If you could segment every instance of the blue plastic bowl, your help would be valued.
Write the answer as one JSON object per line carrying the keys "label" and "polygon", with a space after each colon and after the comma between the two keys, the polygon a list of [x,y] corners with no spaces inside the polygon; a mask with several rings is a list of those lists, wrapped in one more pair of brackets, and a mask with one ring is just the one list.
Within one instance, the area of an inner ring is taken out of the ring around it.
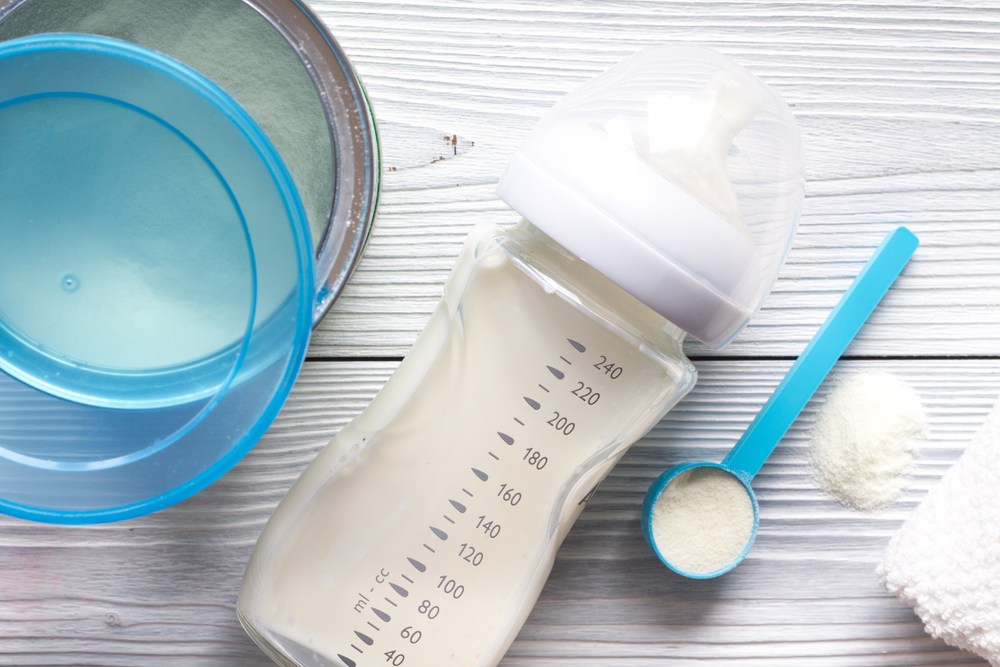
{"label": "blue plastic bowl", "polygon": [[0,311],[0,512],[52,523],[95,523],[135,517],[174,504],[210,484],[236,463],[262,435],[285,400],[304,357],[309,337],[314,296],[311,241],[304,211],[289,173],[261,129],[227,93],[189,67],[148,49],[110,38],[54,33],[0,43]]}

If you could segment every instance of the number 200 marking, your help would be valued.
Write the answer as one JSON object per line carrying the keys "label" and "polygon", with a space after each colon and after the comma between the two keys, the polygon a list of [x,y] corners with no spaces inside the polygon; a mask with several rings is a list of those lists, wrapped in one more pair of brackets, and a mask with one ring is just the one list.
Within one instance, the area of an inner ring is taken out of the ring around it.
{"label": "number 200 marking", "polygon": [[566,435],[572,433],[575,428],[575,423],[569,422],[565,417],[561,417],[559,412],[554,412],[554,416],[547,423]]}

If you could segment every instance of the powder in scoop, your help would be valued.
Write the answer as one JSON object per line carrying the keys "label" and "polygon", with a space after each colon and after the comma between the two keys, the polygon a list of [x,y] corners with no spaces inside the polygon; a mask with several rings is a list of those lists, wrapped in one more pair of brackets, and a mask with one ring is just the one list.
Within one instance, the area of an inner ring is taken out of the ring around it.
{"label": "powder in scoop", "polygon": [[911,462],[914,439],[924,433],[926,421],[918,397],[906,384],[891,374],[878,372],[852,375],[842,380],[829,396],[812,433],[811,452],[817,483],[841,503],[863,510],[876,510],[892,502],[902,491]]}
{"label": "powder in scoop", "polygon": [[731,474],[719,468],[706,466],[686,470],[671,480],[657,499],[652,512],[651,531],[659,553],[676,569],[693,574],[709,574],[728,566],[741,554],[751,538],[754,525],[753,504],[743,484]]}

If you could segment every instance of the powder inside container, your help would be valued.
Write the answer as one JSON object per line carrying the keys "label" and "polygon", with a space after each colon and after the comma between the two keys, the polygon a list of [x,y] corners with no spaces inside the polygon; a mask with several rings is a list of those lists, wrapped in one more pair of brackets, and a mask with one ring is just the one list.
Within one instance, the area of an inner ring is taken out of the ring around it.
{"label": "powder inside container", "polygon": [[292,175],[308,217],[314,248],[318,246],[325,230],[333,196],[333,150],[325,113],[310,75],[290,45],[261,15],[239,0],[31,0],[16,8],[0,24],[0,41],[47,32],[71,32],[100,35],[123,40],[169,55],[207,76],[236,99],[245,108],[272,141]]}
{"label": "powder inside container", "polygon": [[817,483],[840,502],[862,510],[875,510],[893,501],[905,486],[905,474],[910,467],[913,439],[924,432],[925,420],[918,397],[905,383],[889,373],[863,373],[845,377],[828,397],[812,433],[812,457]]}
{"label": "powder inside container", "polygon": [[653,508],[651,526],[653,538],[661,555],[676,569],[693,574],[709,574],[729,565],[741,554],[751,538],[754,525],[753,504],[743,484],[732,475],[718,468],[705,466],[686,470],[671,480],[659,496]]}

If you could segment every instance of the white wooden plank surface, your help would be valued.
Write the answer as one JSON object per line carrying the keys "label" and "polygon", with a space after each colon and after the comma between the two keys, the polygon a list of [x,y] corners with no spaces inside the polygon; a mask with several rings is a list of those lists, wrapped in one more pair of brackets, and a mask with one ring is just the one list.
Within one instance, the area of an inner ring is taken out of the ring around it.
{"label": "white wooden plank surface", "polygon": [[[671,41],[694,42],[720,49],[765,80],[791,104],[803,134],[807,166],[807,197],[799,233],[773,293],[752,325],[725,351],[726,355],[796,355],[885,232],[905,223],[923,240],[915,260],[870,326],[860,334],[849,355],[1000,355],[1000,76],[1000,6],[996,2],[840,3],[816,2],[475,2],[443,1],[385,3],[318,1],[312,3],[352,58],[371,95],[380,124],[387,172],[375,236],[351,284],[313,338],[312,357],[403,356],[428,318],[465,233],[477,220],[516,220],[493,191],[510,154],[540,115],[565,92],[642,46]],[[693,342],[688,354],[712,354]]]}
{"label": "white wooden plank surface", "polygon": [[[955,460],[1000,393],[1000,4],[994,0],[835,3],[824,0],[731,2],[464,0],[312,0],[364,78],[380,123],[386,168],[379,218],[367,253],[347,289],[312,339],[311,358],[281,415],[258,446],[230,473],[196,497],[149,517],[103,526],[56,528],[0,516],[0,665],[270,665],[235,620],[234,606],[243,566],[272,508],[322,444],[370,400],[425,324],[467,229],[480,220],[513,221],[517,217],[495,197],[494,186],[511,151],[557,97],[641,46],[667,41],[695,42],[718,48],[766,80],[791,104],[803,132],[807,161],[807,199],[798,237],[766,307],[721,358],[691,342],[702,377],[692,394],[628,454],[601,488],[560,550],[552,577],[503,666],[887,666],[986,665],[981,660],[926,637],[911,610],[878,587],[873,570],[882,548],[917,502]],[[807,463],[807,431],[827,388],[821,390],[754,482],[761,504],[762,530],[750,558],[731,574],[708,583],[683,580],[659,565],[643,544],[637,526],[640,497],[659,470],[689,457],[719,460],[749,421],[885,232],[903,222],[923,240],[917,255],[851,348],[836,372],[882,369],[897,373],[919,392],[932,426],[903,499],[882,513],[867,516],[836,505],[813,485]]]}
{"label": "white wooden plank surface", "polygon": [[[671,464],[690,459],[721,460],[788,368],[787,361],[700,361],[701,380],[689,396],[627,454],[598,491],[561,548],[552,574],[532,615],[502,665],[540,667],[550,665],[779,665],[840,666],[985,665],[974,657],[926,637],[912,611],[878,586],[873,569],[888,539],[933,484],[956,459],[1000,392],[1000,361],[942,360],[844,361],[834,373],[881,369],[898,374],[919,393],[930,423],[929,437],[920,444],[914,475],[902,498],[882,513],[864,514],[839,506],[813,485],[808,460],[808,430],[828,388],[824,385],[755,480],[761,511],[761,532],[747,561],[718,580],[694,581],[681,578],[660,565],[642,541],[637,525],[642,494],[657,474]],[[277,502],[326,439],[363,408],[395,367],[394,361],[309,363],[278,421],[253,451],[215,485],[183,503],[150,516],[105,526],[57,527],[0,517],[0,665],[269,665],[240,628],[233,611],[242,571],[258,533]]]}

